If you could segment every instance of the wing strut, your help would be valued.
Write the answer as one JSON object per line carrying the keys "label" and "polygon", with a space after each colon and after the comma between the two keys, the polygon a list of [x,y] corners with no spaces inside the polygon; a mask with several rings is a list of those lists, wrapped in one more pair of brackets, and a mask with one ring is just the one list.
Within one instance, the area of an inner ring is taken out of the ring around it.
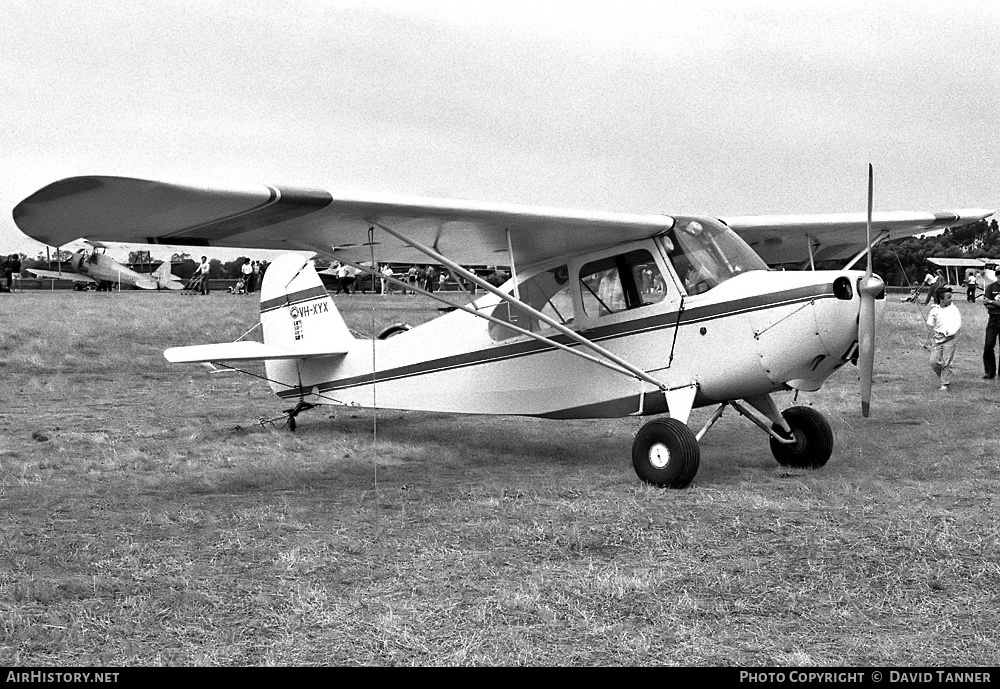
{"label": "wing strut", "polygon": [[519,301],[520,300],[519,287],[516,270],[512,245],[511,234],[507,228],[506,233],[511,272],[511,277],[513,281],[513,294],[515,299]]}
{"label": "wing strut", "polygon": [[[869,255],[871,248],[878,244],[883,240],[889,237],[889,230],[884,230],[872,238],[870,234],[868,236],[867,246],[862,250],[845,265],[843,269],[847,270],[852,269],[857,262]],[[870,219],[869,221],[869,233],[870,231]]]}
{"label": "wing strut", "polygon": [[[404,235],[381,223],[375,222],[373,224],[428,256],[440,262],[456,273],[517,308],[547,324],[594,352],[629,372],[632,376],[655,386],[662,391],[667,391],[670,387],[653,377],[643,370],[635,366],[541,312],[499,289],[438,252]],[[550,339],[528,332],[533,338],[552,343]],[[507,328],[511,324],[504,324]]]}
{"label": "wing strut", "polygon": [[[450,307],[470,314],[545,343],[627,376],[634,377],[633,373],[628,370],[538,334],[497,318],[464,304],[457,304],[436,294],[394,277],[380,274],[376,276],[371,268],[338,256],[333,255],[335,259],[342,263],[373,275],[407,291],[412,291],[421,295],[429,297]],[[461,286],[463,293],[471,297],[469,293]],[[320,254],[329,255],[324,252],[319,251]]]}

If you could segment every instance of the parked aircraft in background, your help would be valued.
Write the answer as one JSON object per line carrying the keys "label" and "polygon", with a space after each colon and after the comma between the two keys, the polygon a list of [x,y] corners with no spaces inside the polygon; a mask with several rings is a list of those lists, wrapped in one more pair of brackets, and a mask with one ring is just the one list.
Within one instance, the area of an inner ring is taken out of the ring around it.
{"label": "parked aircraft in background", "polygon": [[184,286],[178,278],[170,273],[170,263],[162,263],[153,273],[145,274],[137,272],[107,255],[101,244],[92,244],[93,248],[89,253],[85,248],[78,251],[70,258],[68,271],[56,271],[33,268],[25,269],[40,278],[62,279],[71,280],[77,283],[76,289],[88,289],[93,286],[99,289],[111,289],[123,285],[149,290],[164,289],[179,290]]}
{"label": "parked aircraft in background", "polygon": [[[675,489],[689,484],[699,468],[701,439],[729,406],[761,428],[779,464],[820,468],[833,454],[834,436],[822,413],[809,405],[780,410],[773,393],[817,391],[832,373],[850,361],[859,365],[863,415],[869,413],[877,315],[884,306],[884,282],[868,270],[769,271],[766,263],[863,257],[875,240],[975,222],[993,212],[975,209],[937,213],[872,212],[871,171],[867,213],[726,218],[610,213],[378,195],[334,195],[323,191],[265,186],[215,187],[109,177],[69,178],[42,189],[14,208],[15,223],[31,237],[55,246],[77,238],[268,249],[309,250],[360,269],[362,262],[437,263],[488,293],[470,302],[452,303],[441,293],[430,294],[456,310],[385,340],[353,337],[308,258],[286,253],[270,264],[261,289],[262,340],[168,348],[164,355],[171,362],[213,362],[232,368],[244,361],[263,361],[273,392],[294,404],[287,412],[291,429],[299,413],[320,404],[479,414],[531,415],[556,419],[659,415],[639,428],[632,445],[632,463],[641,480]],[[511,266],[511,279],[498,288],[462,267],[500,263]],[[693,407],[717,407],[701,430],[687,426]]]}

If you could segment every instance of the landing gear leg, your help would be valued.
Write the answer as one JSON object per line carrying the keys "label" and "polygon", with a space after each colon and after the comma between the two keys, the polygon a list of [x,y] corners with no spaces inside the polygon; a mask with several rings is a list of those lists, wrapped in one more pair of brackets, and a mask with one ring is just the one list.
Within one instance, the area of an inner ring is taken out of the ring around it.
{"label": "landing gear leg", "polygon": [[287,423],[290,431],[295,432],[297,425],[296,418],[299,413],[314,408],[317,404],[308,403],[300,400],[293,408],[284,410],[284,413],[288,415],[288,419]]}
{"label": "landing gear leg", "polygon": [[664,418],[648,422],[640,428],[634,440],[632,450],[633,466],[638,476],[645,482],[661,487],[680,489],[690,484],[697,472],[700,464],[700,450],[696,437],[687,425],[675,418]]}

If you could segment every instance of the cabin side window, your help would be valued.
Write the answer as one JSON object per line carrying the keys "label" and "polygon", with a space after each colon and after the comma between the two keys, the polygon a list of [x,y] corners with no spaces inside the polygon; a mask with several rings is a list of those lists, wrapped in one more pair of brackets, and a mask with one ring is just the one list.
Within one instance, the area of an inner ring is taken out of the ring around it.
{"label": "cabin side window", "polygon": [[608,315],[660,302],[666,296],[663,276],[649,251],[640,249],[586,263],[581,270],[579,280],[584,311],[587,316],[595,317]]}
{"label": "cabin side window", "polygon": [[[568,268],[564,265],[540,273],[517,284],[520,300],[560,324],[571,325],[574,320]],[[529,331],[536,332],[552,328],[532,315],[503,300],[493,308],[491,315],[504,323],[508,323]],[[488,329],[491,338],[497,342],[515,337],[522,334],[497,322],[490,322]]]}

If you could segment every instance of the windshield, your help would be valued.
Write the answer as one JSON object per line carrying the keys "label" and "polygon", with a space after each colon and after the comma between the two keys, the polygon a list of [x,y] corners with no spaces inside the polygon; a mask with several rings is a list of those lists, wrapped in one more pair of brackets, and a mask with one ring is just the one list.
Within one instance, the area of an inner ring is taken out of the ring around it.
{"label": "windshield", "polygon": [[674,227],[669,234],[673,247],[669,254],[678,275],[683,281],[689,294],[697,294],[707,291],[737,274],[753,270],[767,270],[766,264],[737,234],[720,222],[707,218],[693,218],[677,217]]}

